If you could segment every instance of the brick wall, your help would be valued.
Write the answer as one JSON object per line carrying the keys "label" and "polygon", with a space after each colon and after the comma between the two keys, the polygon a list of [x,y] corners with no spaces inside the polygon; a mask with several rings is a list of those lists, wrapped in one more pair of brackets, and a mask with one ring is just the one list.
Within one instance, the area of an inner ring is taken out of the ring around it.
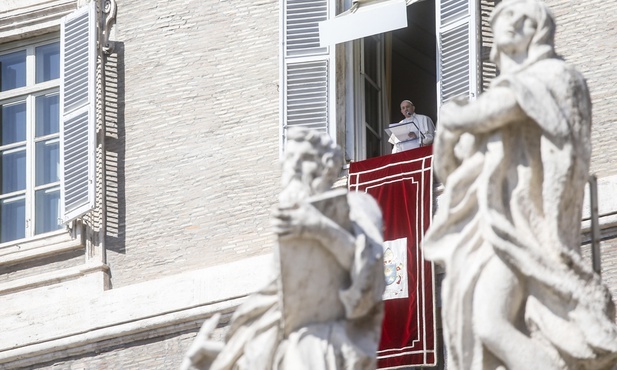
{"label": "brick wall", "polygon": [[[557,20],[556,49],[568,62],[575,65],[586,77],[590,90],[593,104],[592,153],[592,171],[600,178],[617,174],[617,146],[615,146],[615,126],[617,122],[617,110],[614,103],[617,93],[617,31],[614,25],[617,20],[617,3],[594,0],[586,2],[548,0],[547,3],[551,8]],[[610,288],[614,298],[617,297],[617,239],[610,235],[602,243],[602,268],[603,280]]]}
{"label": "brick wall", "polygon": [[145,2],[119,0],[116,30],[118,81],[118,139],[110,141],[107,149],[117,158],[117,193],[116,228],[107,240],[108,260],[111,268],[112,284],[116,287],[196,268],[220,264],[271,251],[273,242],[268,215],[278,192],[278,118],[278,4],[277,0],[245,1],[164,0]]}
{"label": "brick wall", "polygon": [[593,148],[592,170],[600,177],[608,176],[617,174],[617,147],[615,143],[615,126],[617,122],[617,111],[614,100],[617,94],[617,29],[614,25],[617,21],[617,2],[593,0],[583,2],[570,0],[546,0],[557,20],[556,49],[568,62],[576,66],[586,77],[591,93],[593,105],[593,132],[592,136]]}
{"label": "brick wall", "polygon": [[78,266],[84,263],[85,259],[84,255],[85,253],[84,248],[67,252],[57,253],[51,256],[48,256],[33,260],[28,260],[20,263],[1,265],[0,268],[0,282],[8,282],[13,280],[37,275],[52,271],[57,271],[66,268]]}
{"label": "brick wall", "polygon": [[[617,148],[615,144],[617,117],[617,110],[615,103],[617,96],[617,31],[615,25],[617,21],[617,2],[594,0],[583,2],[568,0],[547,0],[546,2],[552,10],[556,18],[557,25],[556,40],[556,50],[571,64],[575,65],[586,78],[590,89],[593,106],[592,146],[593,146],[591,171],[597,174],[599,179],[617,174]],[[611,290],[615,302],[617,297],[617,240],[615,233],[606,229],[601,232],[605,240],[601,243],[602,255],[602,278]]]}

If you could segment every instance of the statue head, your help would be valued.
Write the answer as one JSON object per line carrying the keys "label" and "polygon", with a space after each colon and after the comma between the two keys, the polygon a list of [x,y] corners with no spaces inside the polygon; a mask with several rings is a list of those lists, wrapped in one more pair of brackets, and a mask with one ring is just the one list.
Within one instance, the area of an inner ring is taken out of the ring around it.
{"label": "statue head", "polygon": [[282,185],[284,190],[281,194],[281,200],[292,201],[297,201],[312,195],[322,193],[330,189],[340,173],[343,162],[342,152],[327,134],[316,131],[292,127],[288,130],[286,150],[282,166]]}
{"label": "statue head", "polygon": [[505,0],[495,7],[490,19],[490,23],[494,33],[494,41],[491,51],[490,59],[500,67],[501,63],[500,57],[505,53],[520,52],[525,53],[526,57],[522,67],[543,59],[555,57],[554,46],[555,24],[553,15],[544,3],[537,0]]}

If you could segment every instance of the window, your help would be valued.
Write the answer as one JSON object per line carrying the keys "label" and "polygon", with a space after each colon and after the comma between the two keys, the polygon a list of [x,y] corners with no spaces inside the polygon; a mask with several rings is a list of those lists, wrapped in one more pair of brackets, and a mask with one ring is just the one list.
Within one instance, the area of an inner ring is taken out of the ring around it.
{"label": "window", "polygon": [[[96,138],[95,127],[96,15],[95,1],[60,19],[60,40],[47,36],[0,47],[0,243],[7,243],[30,238],[62,229],[64,224],[82,216],[95,206],[95,158]],[[27,250],[26,242],[20,241],[19,250]]]}
{"label": "window", "polygon": [[[402,120],[398,106],[402,100],[409,99],[413,101],[418,113],[431,117],[438,124],[438,111],[442,103],[459,96],[474,98],[479,90],[478,42],[481,38],[478,20],[481,2],[474,0],[370,0],[350,3],[345,1],[346,11],[336,16],[333,11],[339,2],[332,0],[281,0],[282,37],[281,60],[281,154],[284,150],[285,130],[290,126],[302,126],[326,131],[335,139],[337,134],[345,134],[337,143],[344,143],[346,160],[355,161],[390,153],[390,147],[382,129],[389,124]],[[335,45],[345,42],[342,48]]]}
{"label": "window", "polygon": [[45,41],[0,53],[0,159],[0,243],[26,238],[60,229],[59,219],[60,201],[60,108],[59,96],[60,82],[60,41]]}
{"label": "window", "polygon": [[413,101],[420,114],[429,115],[435,122],[437,117],[437,79],[435,8],[435,2],[431,0],[414,3],[404,8],[407,26],[391,31],[362,38],[348,44],[353,47],[353,58],[348,58],[346,68],[355,70],[354,78],[346,84],[353,87],[347,89],[348,97],[347,104],[353,105],[353,109],[348,110],[346,122],[348,134],[346,144],[347,157],[353,160],[361,160],[391,153],[391,147],[384,132],[390,123],[397,122],[404,118],[400,113],[399,107],[401,101],[408,99]]}

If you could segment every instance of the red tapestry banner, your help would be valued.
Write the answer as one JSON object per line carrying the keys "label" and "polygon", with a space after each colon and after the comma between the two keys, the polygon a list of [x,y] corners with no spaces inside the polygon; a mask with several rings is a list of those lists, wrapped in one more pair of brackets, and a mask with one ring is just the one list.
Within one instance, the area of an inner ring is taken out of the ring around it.
{"label": "red tapestry banner", "polygon": [[414,366],[435,366],[437,361],[436,350],[434,289],[435,282],[432,264],[424,260],[421,245],[422,238],[429,226],[432,212],[432,146],[428,146],[358,162],[351,162],[349,170],[349,191],[367,192],[377,200],[382,209],[384,222],[384,261],[387,287],[384,295],[385,311],[380,347],[378,353],[378,368],[385,369]]}

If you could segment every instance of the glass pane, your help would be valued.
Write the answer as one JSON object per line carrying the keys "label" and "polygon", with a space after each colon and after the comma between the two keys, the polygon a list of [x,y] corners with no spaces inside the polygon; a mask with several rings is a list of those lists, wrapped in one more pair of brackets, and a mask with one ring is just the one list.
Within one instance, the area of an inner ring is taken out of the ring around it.
{"label": "glass pane", "polygon": [[3,194],[26,189],[26,153],[25,148],[20,148],[2,152],[2,164],[1,162],[2,170],[2,174],[1,193]]}
{"label": "glass pane", "polygon": [[365,81],[365,117],[366,123],[376,131],[379,132],[379,91],[372,85],[367,81]]}
{"label": "glass pane", "polygon": [[6,242],[23,238],[25,237],[25,201],[24,197],[19,197],[17,198],[7,199],[0,201],[0,243]]}
{"label": "glass pane", "polygon": [[35,200],[35,235],[60,229],[59,220],[60,198],[60,192],[59,188],[54,188],[52,189],[47,189],[36,191]]}
{"label": "glass pane", "polygon": [[39,137],[59,132],[59,95],[57,93],[43,96],[37,96],[35,104],[36,108],[36,137]]}
{"label": "glass pane", "polygon": [[37,47],[35,52],[36,56],[36,83],[47,81],[59,78],[60,72],[59,63],[60,49],[59,42],[51,44]]}
{"label": "glass pane", "polygon": [[26,86],[26,50],[0,56],[0,91],[4,91],[21,87]]}
{"label": "glass pane", "polygon": [[371,130],[367,128],[365,133],[366,137],[366,153],[367,159],[370,158],[376,157],[381,155],[380,150],[380,140]]}
{"label": "glass pane", "polygon": [[26,102],[19,102],[19,103],[7,105],[3,105],[2,108],[0,133],[2,145],[9,144],[26,140]]}
{"label": "glass pane", "polygon": [[367,76],[371,78],[374,83],[378,83],[377,76],[377,60],[378,52],[377,54],[378,41],[372,36],[364,39],[364,69]]}
{"label": "glass pane", "polygon": [[59,181],[59,139],[55,138],[50,140],[38,142],[36,144],[35,153],[36,159],[35,172],[36,170],[35,182],[37,186]]}

